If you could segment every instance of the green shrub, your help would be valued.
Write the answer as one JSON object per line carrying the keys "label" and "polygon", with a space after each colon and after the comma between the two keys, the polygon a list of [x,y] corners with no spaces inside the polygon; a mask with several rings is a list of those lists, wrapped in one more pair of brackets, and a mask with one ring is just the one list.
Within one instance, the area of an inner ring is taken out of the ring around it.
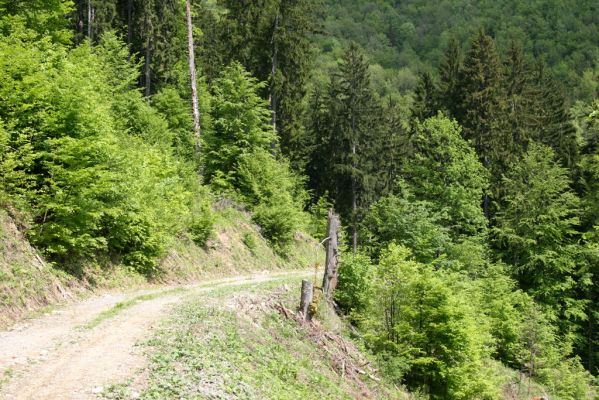
{"label": "green shrub", "polygon": [[199,246],[205,246],[208,241],[214,236],[214,226],[216,218],[212,208],[212,203],[207,189],[204,188],[196,198],[191,210],[191,221],[189,229],[189,232],[193,241]]}
{"label": "green shrub", "polygon": [[112,35],[107,35],[99,46],[82,45],[73,49],[56,44],[23,40],[16,35],[0,38],[0,64],[4,67],[0,81],[0,97],[11,99],[0,104],[0,119],[5,122],[0,144],[3,149],[0,155],[0,182],[12,201],[20,201],[20,206],[31,213],[33,224],[27,233],[30,240],[52,260],[74,273],[80,260],[119,260],[143,273],[153,274],[164,251],[176,234],[185,230],[190,223],[192,199],[199,189],[193,165],[176,157],[172,148],[173,136],[161,115],[151,108],[134,87],[137,76],[137,66],[129,61],[127,47]]}
{"label": "green shrub", "polygon": [[242,237],[242,241],[246,247],[251,251],[249,252],[255,253],[255,252],[257,248],[258,244],[254,235],[252,232],[245,232]]}
{"label": "green shrub", "polygon": [[285,246],[293,240],[295,233],[306,225],[307,217],[302,210],[308,196],[302,187],[302,182],[297,176],[293,174],[287,162],[283,160],[276,160],[265,150],[258,150],[254,152],[240,157],[235,177],[236,187],[245,202],[252,206],[253,219],[262,229],[263,235],[279,250],[283,250]]}
{"label": "green shrub", "polygon": [[434,211],[434,207],[430,202],[415,200],[404,188],[401,195],[391,195],[384,197],[370,207],[362,224],[362,237],[365,238],[366,246],[374,257],[378,257],[379,251],[392,242],[403,245],[411,249],[418,260],[424,262],[431,262],[444,252],[451,242],[449,230],[441,225],[443,216]]}
{"label": "green shrub", "polygon": [[491,353],[491,339],[484,316],[477,313],[475,297],[467,295],[463,277],[437,271],[430,266],[413,261],[408,249],[392,244],[381,256],[379,264],[376,268],[367,306],[362,314],[361,324],[367,342],[381,357],[384,363],[403,370],[395,375],[410,387],[423,389],[433,399],[499,399],[499,382],[488,365]]}
{"label": "green shrub", "polygon": [[339,265],[339,271],[338,284],[334,294],[335,300],[341,309],[350,314],[350,316],[357,317],[359,313],[363,312],[368,302],[374,271],[374,267],[369,257],[363,254],[357,253],[342,254]]}

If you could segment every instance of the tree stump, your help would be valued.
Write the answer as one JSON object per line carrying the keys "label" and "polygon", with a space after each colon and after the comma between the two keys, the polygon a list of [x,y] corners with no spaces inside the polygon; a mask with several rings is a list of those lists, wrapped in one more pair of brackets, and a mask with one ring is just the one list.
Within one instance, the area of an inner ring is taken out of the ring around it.
{"label": "tree stump", "polygon": [[312,303],[313,297],[313,292],[314,288],[312,283],[307,280],[302,280],[301,294],[300,305],[300,311],[304,320],[307,321],[311,320],[310,304]]}
{"label": "tree stump", "polygon": [[330,209],[328,213],[328,236],[326,244],[326,253],[325,270],[322,288],[324,297],[326,301],[330,301],[334,290],[337,284],[338,249],[338,233],[340,226],[340,218]]}

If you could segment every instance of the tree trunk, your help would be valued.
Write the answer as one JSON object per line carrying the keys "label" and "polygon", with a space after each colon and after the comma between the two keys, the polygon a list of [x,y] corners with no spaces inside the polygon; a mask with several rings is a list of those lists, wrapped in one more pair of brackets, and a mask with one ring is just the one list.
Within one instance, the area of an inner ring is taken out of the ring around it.
{"label": "tree trunk", "polygon": [[274,23],[272,40],[273,50],[272,48],[271,71],[271,81],[270,96],[271,122],[275,135],[277,131],[277,97],[275,92],[276,88],[275,83],[275,78],[278,67],[278,52],[277,39],[276,37],[279,26],[279,21],[280,17],[278,11]]}
{"label": "tree trunk", "polygon": [[304,320],[307,321],[311,320],[310,304],[312,303],[313,295],[313,284],[307,280],[303,280],[302,283],[301,292],[300,307],[300,311]]}
{"label": "tree trunk", "polygon": [[127,5],[127,43],[130,47],[132,45],[133,35],[133,0],[128,0]]}
{"label": "tree trunk", "polygon": [[151,24],[148,18],[148,12],[146,9],[145,13],[146,13],[144,21],[146,38],[145,58],[144,69],[144,74],[145,78],[144,82],[145,88],[145,96],[149,97],[151,93],[151,43],[152,43],[151,39],[152,33]]}
{"label": "tree trunk", "polygon": [[151,93],[151,58],[150,39],[148,38],[146,42],[145,56],[144,71],[145,75],[144,83],[145,89],[144,93],[146,97],[149,97]]}
{"label": "tree trunk", "polygon": [[339,217],[335,214],[331,208],[328,213],[328,238],[326,246],[326,251],[325,270],[322,288],[324,296],[327,301],[331,300],[333,292],[337,284],[338,245],[338,232],[340,225]]}
{"label": "tree trunk", "polygon": [[352,157],[353,155],[352,168],[351,186],[352,192],[352,248],[354,255],[357,251],[358,234],[357,231],[357,187],[355,174],[357,169],[356,162],[356,147],[355,142],[352,146]]}
{"label": "tree trunk", "polygon": [[196,149],[199,154],[200,148],[200,143],[201,131],[199,107],[195,61],[192,18],[190,0],[186,0],[186,9],[188,41],[188,59],[190,79],[191,83],[192,101],[192,108],[194,131],[196,142]]}
{"label": "tree trunk", "polygon": [[91,43],[93,40],[93,29],[94,11],[92,3],[92,0],[88,0],[88,28],[88,37]]}

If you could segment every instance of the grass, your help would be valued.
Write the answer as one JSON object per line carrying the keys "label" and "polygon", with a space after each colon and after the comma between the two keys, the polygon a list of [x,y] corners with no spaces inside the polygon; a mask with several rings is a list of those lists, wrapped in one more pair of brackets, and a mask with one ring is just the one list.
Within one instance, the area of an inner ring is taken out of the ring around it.
{"label": "grass", "polygon": [[0,377],[0,389],[12,378],[14,374],[14,370],[10,367],[6,369],[5,369]]}
{"label": "grass", "polygon": [[365,378],[362,385],[345,377],[336,370],[330,354],[311,340],[305,327],[293,319],[287,319],[272,307],[267,306],[276,292],[276,303],[281,302],[292,308],[299,295],[298,277],[292,282],[287,278],[257,285],[253,284],[235,287],[221,287],[190,300],[176,309],[171,318],[166,321],[153,338],[146,343],[150,357],[147,381],[143,390],[127,384],[114,385],[104,392],[104,397],[110,399],[128,399],[136,391],[141,399],[317,399],[359,399],[365,391],[375,396],[369,398],[408,399],[407,395],[384,383]]}
{"label": "grass", "polygon": [[217,211],[214,238],[208,241],[205,248],[200,248],[184,237],[174,243],[173,247],[161,265],[164,274],[161,279],[168,281],[186,281],[209,277],[216,277],[260,270],[268,270],[272,271],[309,268],[315,264],[323,265],[324,251],[315,240],[305,235],[298,235],[291,245],[287,248],[284,256],[277,254],[261,235],[258,228],[251,220],[249,215],[233,208],[224,208]]}
{"label": "grass", "polygon": [[146,294],[140,295],[126,301],[117,303],[111,308],[102,312],[84,326],[87,329],[91,329],[97,326],[104,321],[117,315],[123,311],[141,302],[150,300],[169,295],[181,293],[189,290],[185,288],[174,288]]}

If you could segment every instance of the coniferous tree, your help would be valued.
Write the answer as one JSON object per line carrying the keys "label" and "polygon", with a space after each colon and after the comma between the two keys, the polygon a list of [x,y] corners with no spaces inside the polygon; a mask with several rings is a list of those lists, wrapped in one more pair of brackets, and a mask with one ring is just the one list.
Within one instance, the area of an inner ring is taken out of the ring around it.
{"label": "coniferous tree", "polygon": [[514,275],[518,280],[522,288],[528,291],[538,300],[558,311],[572,314],[580,313],[581,303],[575,300],[577,261],[580,250],[578,245],[576,228],[579,223],[581,201],[570,188],[569,171],[555,163],[555,153],[548,147],[541,144],[532,143],[521,162],[513,166],[503,179],[506,189],[505,204],[499,210],[496,217],[495,238],[495,245],[502,260],[512,266]]}
{"label": "coniferous tree", "polygon": [[552,77],[548,76],[543,63],[539,61],[534,78],[538,95],[536,103],[534,106],[534,112],[538,120],[538,140],[543,143],[551,147],[556,153],[559,159],[564,166],[571,167],[575,165],[578,160],[578,147],[575,128],[572,123],[561,89]]}
{"label": "coniferous tree", "polygon": [[[272,71],[272,45],[274,21],[278,12],[279,0],[263,0],[253,1],[225,0],[221,3],[227,11],[222,17],[219,40],[224,44],[223,49],[225,53],[225,65],[238,60],[253,76],[262,81],[269,81]],[[264,88],[264,94],[268,94],[268,89]]]}
{"label": "coniferous tree", "polygon": [[186,59],[187,49],[186,44],[185,3],[174,0],[159,1],[155,0],[77,0],[73,17],[76,28],[78,42],[87,37],[92,43],[97,43],[105,32],[115,31],[125,38],[132,54],[137,54],[143,61],[143,72],[139,82],[144,88],[146,96],[157,92],[166,83],[173,80],[173,74],[177,74],[175,64]]}
{"label": "coniferous tree", "polygon": [[358,223],[363,209],[373,202],[377,195],[377,172],[383,156],[380,150],[382,146],[381,137],[377,137],[378,132],[377,123],[382,120],[382,110],[376,101],[370,85],[369,66],[357,46],[353,43],[344,55],[339,65],[339,70],[331,79],[325,101],[326,112],[324,120],[320,123],[323,130],[314,134],[323,136],[318,140],[319,146],[316,151],[328,155],[322,159],[324,165],[314,165],[317,159],[311,160],[312,165],[310,169],[316,174],[323,174],[327,178],[315,178],[324,185],[316,190],[320,195],[328,191],[342,216],[351,225],[353,249],[357,248]]}
{"label": "coniferous tree", "polygon": [[273,130],[278,133],[283,154],[290,158],[295,169],[300,170],[306,164],[304,119],[306,88],[312,64],[312,48],[310,36],[316,29],[316,20],[317,0],[263,0],[256,2],[225,1],[224,5],[228,10],[221,27],[221,41],[224,45],[227,63],[236,59],[257,78],[270,83],[262,94],[269,99]]}
{"label": "coniferous tree", "polygon": [[93,42],[97,42],[103,33],[114,29],[117,16],[116,0],[79,0],[76,4],[76,8],[74,12],[74,17],[77,35],[75,40],[80,41],[86,38]]}
{"label": "coniferous tree", "polygon": [[[535,92],[532,87],[532,72],[529,63],[524,54],[521,44],[515,40],[511,40],[507,49],[503,64],[503,73],[502,82],[504,99],[502,112],[503,116],[499,122],[500,126],[508,131],[512,138],[511,142],[513,145],[512,153],[519,156],[525,152],[529,141],[535,136],[535,124],[532,106]],[[506,125],[501,125],[503,121]]]}
{"label": "coniferous tree", "polygon": [[500,83],[500,76],[499,61],[493,39],[481,29],[471,43],[471,47],[465,59],[462,77],[460,83],[463,96],[462,106],[464,110],[463,118],[458,118],[462,125],[465,137],[472,141],[484,165],[488,167],[497,157],[493,153],[503,145],[494,135],[493,126],[494,118],[499,107]]}
{"label": "coniferous tree", "polygon": [[462,68],[461,51],[457,40],[455,37],[450,40],[443,59],[442,63],[439,68],[439,101],[441,106],[453,117],[459,119],[462,117],[463,111],[461,107],[462,103],[461,96],[461,80]]}
{"label": "coniferous tree", "polygon": [[533,106],[535,101],[536,92],[532,80],[532,71],[529,63],[519,42],[511,40],[504,56],[502,64],[499,98],[493,118],[492,128],[497,139],[495,145],[500,147],[494,151],[495,155],[492,166],[493,170],[493,196],[495,201],[501,201],[503,194],[503,186],[499,180],[512,164],[518,161],[526,151],[530,141],[538,137],[538,128]]}
{"label": "coniferous tree", "polygon": [[273,30],[271,66],[272,73],[271,80],[271,108],[273,112],[273,123],[279,135],[282,153],[289,157],[295,170],[301,170],[307,161],[305,152],[306,134],[303,123],[305,108],[306,87],[312,65],[312,48],[310,35],[316,30],[315,15],[317,6],[315,0],[280,0],[280,5],[273,24]]}
{"label": "coniferous tree", "polygon": [[425,71],[420,73],[420,78],[417,86],[414,92],[414,103],[412,113],[418,119],[423,120],[435,116],[439,108],[439,94],[431,72]]}

